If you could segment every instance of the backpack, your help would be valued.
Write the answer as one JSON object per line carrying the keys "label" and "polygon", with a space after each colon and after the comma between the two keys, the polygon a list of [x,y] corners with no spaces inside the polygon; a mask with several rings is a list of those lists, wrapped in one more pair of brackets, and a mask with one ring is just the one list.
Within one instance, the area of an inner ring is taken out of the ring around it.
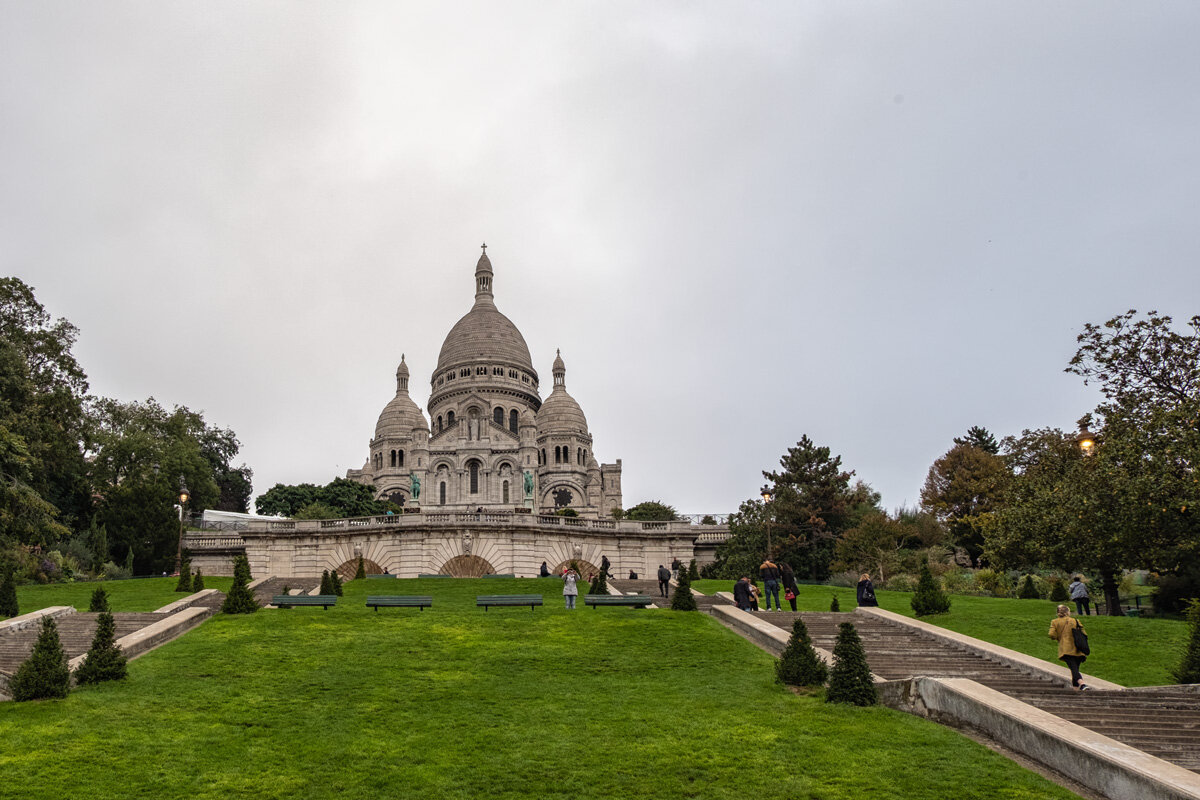
{"label": "backpack", "polygon": [[1072,629],[1072,635],[1074,644],[1076,649],[1085,656],[1090,655],[1090,648],[1087,635],[1080,626],[1078,620],[1074,620],[1075,623]]}

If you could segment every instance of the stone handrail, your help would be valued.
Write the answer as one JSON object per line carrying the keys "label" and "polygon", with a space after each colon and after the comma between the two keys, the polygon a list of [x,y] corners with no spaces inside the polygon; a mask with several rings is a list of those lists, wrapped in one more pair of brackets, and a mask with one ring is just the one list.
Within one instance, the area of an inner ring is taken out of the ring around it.
{"label": "stone handrail", "polygon": [[186,537],[188,549],[223,549],[244,547],[245,541],[241,534],[214,534],[206,532],[187,532]]}
{"label": "stone handrail", "polygon": [[698,533],[695,539],[696,543],[722,543],[728,540],[732,536],[727,528],[714,526],[704,526],[707,527],[716,527],[716,530],[709,530]]}

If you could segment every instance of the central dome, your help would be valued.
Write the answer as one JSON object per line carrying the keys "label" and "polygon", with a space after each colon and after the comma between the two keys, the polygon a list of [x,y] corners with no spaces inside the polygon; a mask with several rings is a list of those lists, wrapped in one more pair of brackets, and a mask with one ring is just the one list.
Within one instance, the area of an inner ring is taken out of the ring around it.
{"label": "central dome", "polygon": [[453,326],[444,341],[439,354],[435,377],[445,370],[464,364],[491,361],[524,369],[537,379],[528,347],[517,327],[495,307],[492,292],[492,267],[485,251],[476,266],[476,300],[473,308]]}

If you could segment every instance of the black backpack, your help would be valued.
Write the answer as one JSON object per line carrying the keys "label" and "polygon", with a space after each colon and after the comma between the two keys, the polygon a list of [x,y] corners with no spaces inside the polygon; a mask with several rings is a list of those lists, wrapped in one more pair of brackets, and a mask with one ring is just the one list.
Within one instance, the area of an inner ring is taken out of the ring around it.
{"label": "black backpack", "polygon": [[1072,636],[1075,647],[1078,651],[1086,656],[1090,654],[1090,648],[1087,635],[1081,627],[1078,620],[1074,620],[1075,624],[1072,629]]}

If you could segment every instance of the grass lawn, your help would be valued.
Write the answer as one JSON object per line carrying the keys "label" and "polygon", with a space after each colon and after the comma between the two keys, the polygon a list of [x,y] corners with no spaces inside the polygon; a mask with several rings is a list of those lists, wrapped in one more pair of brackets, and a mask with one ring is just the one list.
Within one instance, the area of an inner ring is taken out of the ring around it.
{"label": "grass lawn", "polygon": [[[1180,660],[1186,643],[1187,627],[1184,621],[1147,618],[1091,616],[1083,620],[1093,651],[1083,668],[1086,673],[1127,686],[1163,685],[1172,683],[1169,672]],[[1054,618],[1056,602],[1041,600],[1026,600],[960,595],[953,595],[949,613],[924,617],[923,621],[990,642],[1058,664],[1056,644],[1047,636],[1050,620]],[[797,600],[798,609],[804,611],[828,611],[832,595],[838,595],[841,611],[852,611],[856,605],[855,589],[851,588],[801,585]],[[912,617],[911,593],[877,591],[880,607]],[[705,594],[732,590],[732,581],[701,580],[693,584],[696,590]]]}
{"label": "grass lawn", "polygon": [[[23,614],[51,606],[73,606],[79,611],[87,611],[93,591],[99,586],[103,586],[109,595],[110,609],[117,612],[149,612],[187,596],[187,593],[176,593],[174,589],[178,582],[178,577],[158,577],[115,581],[60,583],[42,585],[36,584],[17,586],[18,605]],[[228,577],[204,577],[205,587],[228,591],[233,580]]]}
{"label": "grass lawn", "polygon": [[[219,617],[132,663],[128,682],[76,689],[66,700],[0,704],[0,797],[307,798],[727,798],[774,797],[792,800],[1022,798],[1067,798],[1075,796],[944,727],[883,708],[862,709],[827,705],[817,697],[796,695],[773,682],[772,658],[702,614],[619,608],[563,610],[556,580],[475,580],[351,581],[338,607],[263,611],[249,616]],[[543,593],[544,608],[475,609],[475,594]],[[363,605],[366,594],[432,594],[434,608],[369,610]]]}

